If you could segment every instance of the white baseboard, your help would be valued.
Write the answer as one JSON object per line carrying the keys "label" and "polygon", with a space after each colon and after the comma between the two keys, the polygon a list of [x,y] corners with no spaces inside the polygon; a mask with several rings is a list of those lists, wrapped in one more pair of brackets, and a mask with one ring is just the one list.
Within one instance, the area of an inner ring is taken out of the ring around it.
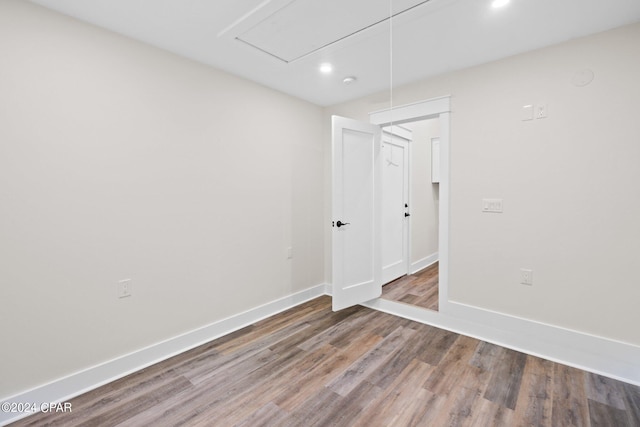
{"label": "white baseboard", "polygon": [[409,274],[414,274],[432,265],[437,262],[438,262],[439,258],[439,253],[437,252],[433,254],[412,263],[411,262]]}
{"label": "white baseboard", "polygon": [[499,345],[508,348],[632,384],[640,386],[640,347],[630,344],[604,338],[487,310],[451,301],[447,302],[447,313],[437,312],[414,306],[378,298],[362,305],[371,308]]}
{"label": "white baseboard", "polygon": [[[447,313],[436,312],[405,304],[380,299],[376,299],[362,305],[378,310],[496,344],[508,348],[640,386],[640,347],[629,344],[490,311],[450,301],[447,305]],[[331,295],[332,287],[328,284],[322,284],[266,304],[96,366],[13,396],[0,398],[0,402],[35,403],[63,402],[88,391],[193,348],[322,295]],[[0,412],[0,427],[31,414]]]}
{"label": "white baseboard", "polygon": [[333,288],[332,284],[324,284],[324,294],[329,296],[333,296]]}
{"label": "white baseboard", "polygon": [[[36,408],[45,403],[64,402],[74,397],[159,362],[211,341],[215,339],[313,299],[326,294],[326,290],[330,289],[330,285],[322,284],[252,309],[178,336],[70,375],[13,396],[0,398],[0,402],[36,403]],[[33,413],[12,413],[0,411],[0,427],[5,425],[32,414]]]}

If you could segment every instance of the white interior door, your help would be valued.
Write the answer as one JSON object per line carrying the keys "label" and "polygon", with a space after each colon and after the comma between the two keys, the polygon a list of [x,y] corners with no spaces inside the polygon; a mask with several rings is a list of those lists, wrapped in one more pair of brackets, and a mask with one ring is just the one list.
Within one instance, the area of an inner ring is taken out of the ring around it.
{"label": "white interior door", "polygon": [[380,248],[381,230],[380,212],[381,207],[381,130],[379,126],[333,115],[332,120],[332,262],[333,297],[332,301],[333,311],[338,310],[379,297],[381,293],[381,252]]}
{"label": "white interior door", "polygon": [[409,144],[407,140],[398,136],[384,132],[382,148],[382,234],[381,238],[382,248],[382,283],[386,284],[408,273],[409,242]]}

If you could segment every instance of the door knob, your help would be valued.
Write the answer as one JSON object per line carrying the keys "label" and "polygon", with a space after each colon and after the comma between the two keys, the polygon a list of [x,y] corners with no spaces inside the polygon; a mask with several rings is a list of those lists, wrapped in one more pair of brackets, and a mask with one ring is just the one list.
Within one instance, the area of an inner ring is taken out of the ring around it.
{"label": "door knob", "polygon": [[351,223],[346,223],[339,220],[338,220],[336,224],[339,229],[340,227],[345,225],[349,225]]}
{"label": "door knob", "polygon": [[406,217],[409,217],[411,215],[408,213],[404,213],[405,218]]}

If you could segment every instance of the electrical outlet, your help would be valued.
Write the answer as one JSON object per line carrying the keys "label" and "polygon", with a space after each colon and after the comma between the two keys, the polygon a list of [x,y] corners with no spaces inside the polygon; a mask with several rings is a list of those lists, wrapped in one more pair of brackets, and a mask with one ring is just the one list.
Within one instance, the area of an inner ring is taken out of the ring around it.
{"label": "electrical outlet", "polygon": [[286,250],[286,255],[287,259],[292,259],[293,257],[292,247],[287,247]]}
{"label": "electrical outlet", "polygon": [[536,119],[539,119],[546,118],[548,113],[547,110],[547,105],[545,104],[540,104],[536,106],[536,114],[535,112]]}
{"label": "electrical outlet", "polygon": [[117,289],[117,294],[118,298],[124,298],[132,296],[132,283],[131,279],[124,279],[119,281],[118,280]]}
{"label": "electrical outlet", "polygon": [[533,284],[533,271],[534,270],[521,268],[520,271],[521,275],[521,279],[520,283],[526,285],[532,286]]}

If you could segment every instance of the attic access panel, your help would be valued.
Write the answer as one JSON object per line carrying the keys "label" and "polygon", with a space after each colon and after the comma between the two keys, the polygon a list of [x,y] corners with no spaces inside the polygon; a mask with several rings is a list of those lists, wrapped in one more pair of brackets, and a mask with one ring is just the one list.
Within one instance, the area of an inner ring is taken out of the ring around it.
{"label": "attic access panel", "polygon": [[292,62],[316,51],[383,22],[389,19],[390,15],[394,16],[408,11],[430,0],[392,0],[394,10],[390,11],[390,0],[292,0],[240,35],[236,38],[287,63]]}

